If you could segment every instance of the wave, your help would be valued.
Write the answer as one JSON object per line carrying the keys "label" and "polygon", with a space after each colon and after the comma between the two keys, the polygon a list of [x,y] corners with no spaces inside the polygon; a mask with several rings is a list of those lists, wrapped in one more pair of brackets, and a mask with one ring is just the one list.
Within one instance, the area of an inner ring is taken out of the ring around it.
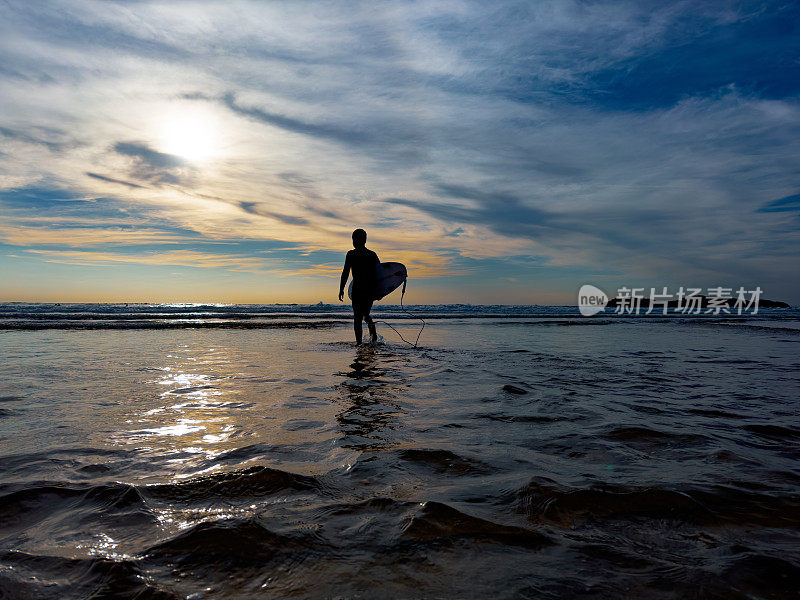
{"label": "wave", "polygon": [[735,550],[742,554],[741,558],[736,559],[723,572],[717,585],[719,591],[724,593],[720,597],[729,597],[732,589],[742,590],[748,598],[790,598],[796,596],[800,586],[800,567],[781,558],[762,554],[754,553],[743,547],[736,547]]}
{"label": "wave", "polygon": [[745,419],[747,416],[727,411],[712,409],[687,409],[687,412],[698,415],[711,418]]}
{"label": "wave", "polygon": [[[351,308],[345,304],[285,305],[147,304],[57,304],[0,303],[0,330],[83,329],[119,329],[237,328],[246,329],[328,327],[350,318]],[[564,326],[605,325],[645,320],[663,322],[689,322],[706,325],[719,324],[745,324],[755,328],[767,321],[796,321],[800,316],[800,309],[764,309],[757,317],[671,314],[665,315],[631,315],[619,316],[602,313],[591,317],[581,317],[576,306],[496,305],[411,305],[403,307],[396,305],[380,304],[375,306],[373,316],[379,319],[406,320],[422,317],[426,319],[453,320],[491,319],[505,325],[544,326]],[[790,327],[786,330],[800,333],[800,329]]]}
{"label": "wave", "polygon": [[739,526],[756,526],[800,529],[800,496],[796,494],[752,492],[728,486],[714,486],[708,489],[695,488],[675,489],[599,485],[586,488],[572,488],[561,486],[550,480],[534,480],[513,494],[512,503],[533,522],[547,521],[566,526],[592,519],[619,519],[628,520],[636,518],[666,519],[704,526],[720,526],[728,524]]}
{"label": "wave", "polygon": [[0,563],[12,568],[0,570],[0,592],[4,598],[33,600],[56,598],[94,598],[106,600],[177,600],[184,598],[156,586],[134,560],[117,560],[100,557],[80,559],[31,554],[13,550],[0,552]]}
{"label": "wave", "polygon": [[52,527],[58,521],[70,530],[73,523],[96,519],[100,515],[106,520],[106,525],[129,527],[153,525],[158,521],[147,505],[146,501],[137,487],[129,484],[116,483],[87,486],[67,485],[54,483],[29,486],[0,496],[0,532],[11,535],[36,527],[43,523],[50,523]]}
{"label": "wave", "polygon": [[207,567],[216,570],[229,565],[234,565],[238,569],[250,567],[261,568],[270,561],[284,555],[311,549],[313,545],[313,537],[306,535],[285,535],[272,531],[257,517],[223,519],[200,523],[174,537],[147,549],[142,555],[145,560],[161,560],[187,568]]}
{"label": "wave", "polygon": [[765,424],[753,424],[742,427],[746,430],[759,436],[770,440],[781,441],[795,441],[800,440],[800,429],[775,425]]}
{"label": "wave", "polygon": [[58,449],[49,449],[37,452],[4,455],[0,457],[0,473],[6,481],[11,481],[13,476],[25,479],[33,475],[39,480],[52,475],[55,478],[69,471],[73,476],[81,473],[100,472],[122,463],[129,465],[136,463],[146,467],[148,463],[141,453],[134,450],[75,447],[67,447]]}
{"label": "wave", "polygon": [[462,475],[471,474],[484,474],[491,471],[489,465],[475,459],[463,458],[452,452],[444,450],[409,449],[399,451],[398,456],[404,461],[423,466],[440,473],[450,473]]}
{"label": "wave", "polygon": [[142,491],[148,496],[172,502],[186,502],[219,498],[226,499],[237,499],[262,496],[282,491],[305,491],[320,490],[322,486],[316,478],[262,466],[255,466],[247,469],[209,475],[178,482],[145,486]]}
{"label": "wave", "polygon": [[[0,520],[7,530],[27,531],[36,519],[51,526],[54,519],[113,533],[117,516],[147,514],[151,521],[140,526],[129,520],[124,525],[137,533],[134,550],[127,554],[76,558],[12,551],[0,552],[0,579],[0,593],[10,598],[138,598],[170,600],[210,587],[223,597],[306,597],[323,595],[326,584],[348,592],[353,563],[369,570],[386,564],[427,565],[434,570],[458,561],[468,569],[477,556],[495,561],[496,572],[487,579],[499,585],[504,563],[535,553],[542,566],[541,580],[552,586],[570,586],[572,579],[561,577],[557,568],[567,553],[582,556],[614,587],[626,573],[645,577],[641,597],[665,580],[682,593],[700,586],[726,598],[733,589],[761,597],[787,597],[800,583],[800,569],[790,562],[744,546],[730,546],[717,568],[686,568],[663,553],[643,551],[642,531],[665,531],[665,521],[692,526],[678,529],[681,539],[717,540],[712,530],[730,525],[736,530],[749,527],[777,528],[785,532],[800,531],[800,497],[763,486],[753,490],[732,486],[667,488],[601,485],[573,488],[542,477],[481,503],[475,510],[435,499],[420,485],[411,497],[393,486],[380,488],[400,493],[361,499],[362,490],[351,486],[371,472],[363,470],[335,470],[318,478],[261,466],[152,485],[49,483],[6,486],[0,500]],[[491,474],[488,465],[447,450],[407,448],[384,453],[380,459],[361,458],[356,466],[369,464],[374,474],[386,473],[388,467],[419,466],[431,476]],[[182,513],[184,529],[166,533],[156,516],[166,510]],[[426,596],[444,596],[433,579],[424,579]],[[270,577],[279,576],[284,580],[270,591],[258,587]],[[362,593],[378,591],[381,581],[372,579]],[[232,505],[230,510],[211,510],[219,501]],[[285,494],[311,495],[286,502]],[[634,527],[638,533],[632,538],[624,532]],[[622,587],[608,588],[613,597]],[[465,588],[456,588],[456,595],[465,595]]]}
{"label": "wave", "polygon": [[38,506],[45,508],[51,507],[54,501],[65,500],[79,498],[85,503],[110,507],[125,507],[135,504],[143,503],[143,499],[136,486],[122,483],[115,483],[87,486],[68,484],[53,483],[25,487],[0,496],[0,515],[6,516],[31,510]]}
{"label": "wave", "polygon": [[[319,519],[330,524],[342,520],[341,528],[353,523],[371,524],[380,519],[388,521],[386,528],[392,531],[391,535],[384,535],[380,541],[382,551],[405,551],[408,545],[423,546],[431,549],[451,546],[458,543],[495,544],[514,546],[531,549],[540,549],[554,544],[548,536],[530,528],[499,523],[471,515],[442,502],[432,501],[415,502],[383,497],[378,497],[359,502],[327,506],[319,511]],[[367,543],[377,537],[371,530],[360,527],[357,533]],[[348,527],[347,531],[354,531]]]}
{"label": "wave", "polygon": [[659,444],[663,443],[690,444],[706,441],[709,437],[699,434],[686,434],[662,431],[646,427],[632,426],[626,427],[618,427],[604,433],[599,436],[607,440],[631,443],[642,443]]}
{"label": "wave", "polygon": [[159,330],[174,329],[315,329],[330,328],[342,324],[342,321],[315,321],[293,322],[289,321],[275,322],[237,322],[225,321],[219,322],[198,320],[189,322],[183,321],[138,321],[78,322],[60,322],[56,321],[44,323],[34,322],[20,322],[16,323],[0,322],[0,330],[12,330],[33,331],[53,329],[76,330],[127,329],[133,330],[138,329]]}
{"label": "wave", "polygon": [[552,545],[553,541],[545,535],[529,529],[496,523],[466,514],[446,504],[432,501],[422,503],[421,508],[408,522],[403,531],[403,535],[418,541],[435,543],[439,545],[451,544],[460,540],[468,540],[474,542],[500,544],[536,549]]}
{"label": "wave", "polygon": [[192,478],[188,480],[162,484],[138,485],[116,482],[102,483],[93,485],[57,482],[47,482],[28,484],[6,484],[0,497],[0,531],[13,532],[51,518],[55,515],[97,515],[116,516],[118,524],[127,525],[143,522],[155,522],[152,501],[178,506],[203,505],[220,501],[227,504],[245,499],[260,499],[281,492],[323,492],[323,487],[315,478],[266,467],[251,468]]}
{"label": "wave", "polygon": [[511,415],[500,413],[496,414],[490,413],[479,413],[473,418],[480,419],[485,419],[508,423],[553,423],[563,421],[568,421],[575,420],[575,418],[555,417],[551,417],[535,415]]}

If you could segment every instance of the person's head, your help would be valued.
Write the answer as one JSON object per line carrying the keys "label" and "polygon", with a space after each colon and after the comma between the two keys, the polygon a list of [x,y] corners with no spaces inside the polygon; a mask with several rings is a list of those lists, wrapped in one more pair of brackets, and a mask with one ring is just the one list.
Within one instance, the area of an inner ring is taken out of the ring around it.
{"label": "person's head", "polygon": [[361,248],[365,246],[367,238],[367,235],[365,230],[359,228],[353,231],[352,236],[353,246],[356,248]]}

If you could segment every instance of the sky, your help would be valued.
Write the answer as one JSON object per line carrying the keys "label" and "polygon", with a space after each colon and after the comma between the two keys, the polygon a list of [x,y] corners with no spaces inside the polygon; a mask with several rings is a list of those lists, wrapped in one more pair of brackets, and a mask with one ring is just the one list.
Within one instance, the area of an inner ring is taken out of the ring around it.
{"label": "sky", "polygon": [[0,1],[0,301],[263,302],[336,302],[338,278],[353,228],[363,227],[381,260],[403,262],[409,267],[407,303],[574,304],[579,286],[589,282],[612,294],[620,287],[762,287],[764,297],[800,304],[800,5],[794,2],[702,1],[372,2]]}

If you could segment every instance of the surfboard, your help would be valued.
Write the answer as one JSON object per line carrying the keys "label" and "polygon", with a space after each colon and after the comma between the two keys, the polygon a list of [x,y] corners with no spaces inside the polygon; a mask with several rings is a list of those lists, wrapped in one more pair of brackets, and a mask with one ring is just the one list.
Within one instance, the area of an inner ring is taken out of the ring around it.
{"label": "surfboard", "polygon": [[[403,264],[395,262],[386,262],[378,264],[376,285],[374,293],[374,300],[380,300],[402,285],[407,277],[407,272],[406,268]],[[353,283],[351,280],[348,290],[348,296],[352,301],[352,291]]]}

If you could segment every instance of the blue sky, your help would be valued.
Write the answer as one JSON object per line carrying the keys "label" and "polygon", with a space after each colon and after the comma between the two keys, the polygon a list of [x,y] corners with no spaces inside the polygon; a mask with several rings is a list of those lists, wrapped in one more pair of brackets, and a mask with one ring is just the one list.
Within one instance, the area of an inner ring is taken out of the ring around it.
{"label": "blue sky", "polygon": [[800,6],[784,2],[319,2],[123,2],[72,0],[65,2],[0,1],[0,300],[295,302],[335,301],[338,273],[353,227],[364,227],[381,258],[409,265],[409,302],[572,303],[579,285],[590,282],[611,292],[620,287],[762,287],[765,296],[800,303],[800,279],[796,276],[800,239]]}

